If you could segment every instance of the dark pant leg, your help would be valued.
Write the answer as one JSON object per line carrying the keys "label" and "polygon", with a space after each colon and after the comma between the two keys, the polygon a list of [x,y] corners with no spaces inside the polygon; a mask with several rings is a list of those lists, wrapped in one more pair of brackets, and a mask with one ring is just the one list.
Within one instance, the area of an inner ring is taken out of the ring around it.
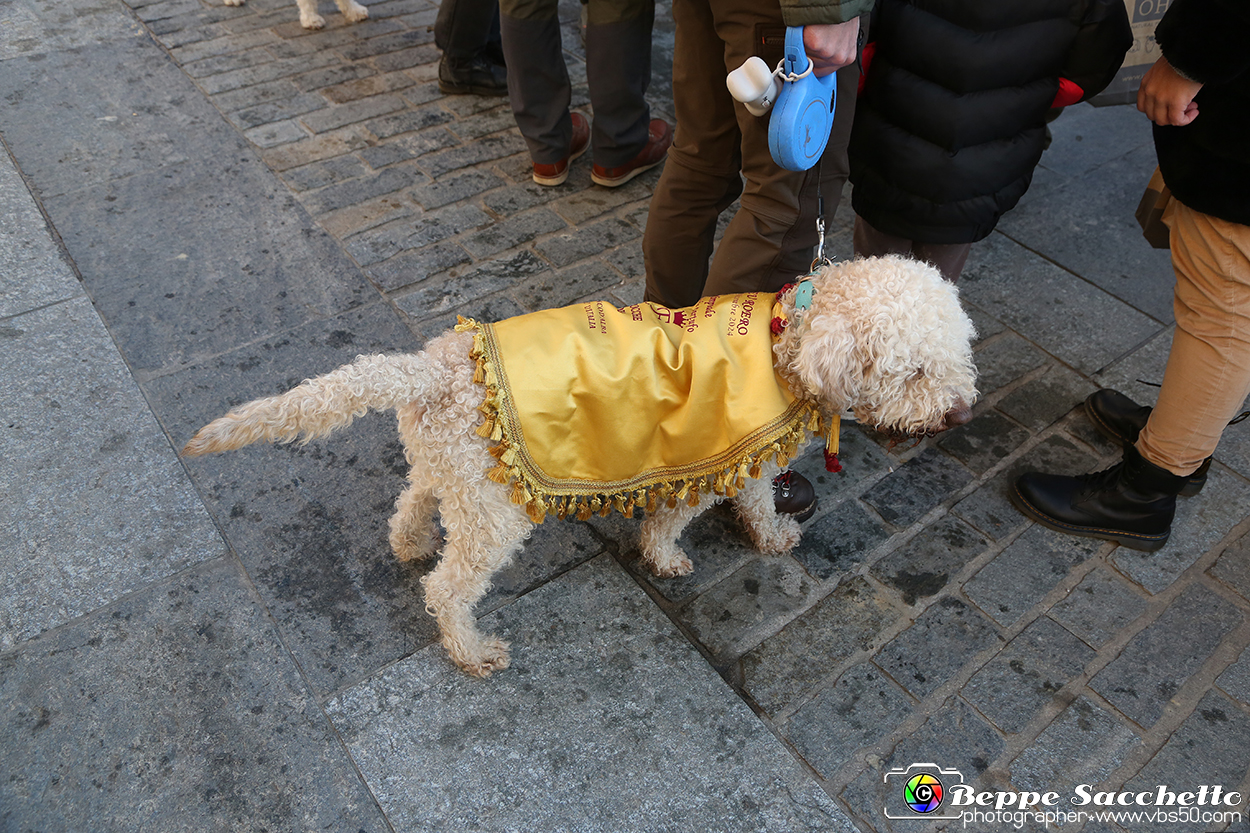
{"label": "dark pant leg", "polygon": [[448,58],[454,60],[462,60],[474,58],[489,44],[500,40],[499,27],[499,0],[442,0],[434,26],[435,43]]}
{"label": "dark pant leg", "polygon": [[853,232],[853,246],[855,256],[869,257],[896,254],[912,257],[935,266],[946,280],[955,282],[963,271],[972,243],[952,244],[930,244],[917,242],[910,239],[888,234],[877,229],[856,214]]}
{"label": "dark pant leg", "polygon": [[571,100],[571,86],[563,55],[556,0],[502,0],[501,5],[501,31],[505,58],[508,68],[508,88],[511,107],[533,161],[542,164],[555,164],[568,155],[572,137],[572,123],[568,108]]}
{"label": "dark pant leg", "polygon": [[626,164],[642,150],[648,140],[649,108],[644,96],[651,79],[651,43],[654,18],[654,0],[589,0],[586,33],[586,65],[590,99],[594,114],[592,137],[593,161],[607,169]]}

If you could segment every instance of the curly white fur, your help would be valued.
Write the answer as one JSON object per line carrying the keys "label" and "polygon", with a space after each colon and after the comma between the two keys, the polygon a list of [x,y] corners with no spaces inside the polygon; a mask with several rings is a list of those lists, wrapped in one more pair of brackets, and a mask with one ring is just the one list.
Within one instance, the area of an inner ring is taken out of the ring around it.
{"label": "curly white fur", "polygon": [[[431,558],[437,546],[436,509],[446,533],[440,562],[423,580],[428,611],[437,619],[448,655],[467,672],[484,677],[509,665],[507,644],[478,632],[472,608],[487,590],[492,576],[518,551],[534,526],[523,508],[510,502],[510,488],[485,476],[495,463],[486,440],[476,434],[483,391],[473,380],[472,335],[450,332],[432,340],[417,354],[363,356],[331,373],[305,382],[283,395],[252,401],[204,427],[185,445],[184,454],[196,455],[234,449],[262,440],[284,442],[323,436],[370,410],[397,410],[399,430],[411,471],[390,523],[390,545],[399,560]],[[792,324],[775,343],[775,364],[800,396],[815,400],[833,414],[852,408],[860,421],[895,433],[932,434],[967,420],[976,393],[971,352],[972,326],[958,303],[956,291],[930,266],[895,256],[836,264],[815,275],[816,297],[810,309],[795,315],[792,290],[781,301]],[[778,468],[769,464],[732,499],[757,549],[768,554],[786,554],[799,542],[800,530],[793,518],[775,513],[770,483]],[[642,522],[642,560],[657,576],[670,577],[691,573],[692,562],[676,543],[687,523],[711,504],[662,506]]]}
{"label": "curly white fur", "polygon": [[[303,28],[316,30],[325,27],[325,19],[318,13],[316,0],[297,0],[300,23]],[[352,23],[359,22],[369,17],[368,8],[352,0],[335,0],[336,4],[346,20]],[[223,0],[223,4],[229,6],[242,6],[246,0]]]}

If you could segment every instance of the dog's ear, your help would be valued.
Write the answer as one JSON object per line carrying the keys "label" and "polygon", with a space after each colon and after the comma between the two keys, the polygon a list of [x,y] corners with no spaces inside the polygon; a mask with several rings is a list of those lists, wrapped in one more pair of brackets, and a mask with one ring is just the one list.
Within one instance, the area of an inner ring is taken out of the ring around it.
{"label": "dog's ear", "polygon": [[804,322],[799,337],[798,349],[791,366],[805,390],[834,413],[840,413],[854,405],[864,380],[864,358],[860,352],[850,319],[833,308],[822,304],[813,308]]}

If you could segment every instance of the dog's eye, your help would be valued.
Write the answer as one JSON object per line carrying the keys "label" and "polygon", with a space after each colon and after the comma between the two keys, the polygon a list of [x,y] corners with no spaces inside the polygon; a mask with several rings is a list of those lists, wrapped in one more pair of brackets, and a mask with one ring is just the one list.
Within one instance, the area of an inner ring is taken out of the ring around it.
{"label": "dog's eye", "polygon": [[917,367],[910,376],[911,380],[916,380],[924,378],[926,374],[923,367]]}

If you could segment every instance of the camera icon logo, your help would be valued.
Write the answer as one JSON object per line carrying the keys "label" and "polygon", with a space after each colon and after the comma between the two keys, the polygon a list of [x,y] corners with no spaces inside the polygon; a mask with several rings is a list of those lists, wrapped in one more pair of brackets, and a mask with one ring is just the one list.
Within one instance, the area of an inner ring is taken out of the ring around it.
{"label": "camera icon logo", "polygon": [[886,787],[884,815],[892,819],[935,820],[960,818],[959,814],[943,807],[949,789],[955,785],[964,783],[962,774],[958,769],[940,767],[933,763],[914,763],[906,768],[893,768],[882,777]]}
{"label": "camera icon logo", "polygon": [[904,787],[904,800],[913,811],[920,814],[928,814],[937,810],[941,806],[943,795],[943,785],[937,777],[927,772],[923,772],[912,776],[906,783]]}

